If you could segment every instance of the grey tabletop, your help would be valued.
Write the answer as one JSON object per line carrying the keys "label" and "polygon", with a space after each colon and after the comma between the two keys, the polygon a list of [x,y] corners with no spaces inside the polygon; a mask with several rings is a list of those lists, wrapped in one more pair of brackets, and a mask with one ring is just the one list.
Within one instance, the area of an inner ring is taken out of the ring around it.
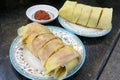
{"label": "grey tabletop", "polygon": [[[113,12],[112,27],[113,27],[111,32],[107,35],[102,37],[94,38],[90,38],[78,36],[82,41],[85,46],[86,50],[86,59],[84,64],[80,70],[72,76],[71,77],[66,79],[67,80],[97,80],[99,77],[104,67],[107,62],[108,58],[109,58],[112,51],[119,37],[120,33],[120,11],[119,7],[120,7],[118,4],[120,3],[114,2],[109,1],[109,3],[107,0],[99,2],[101,1],[97,0],[99,1],[91,0],[92,1],[87,0],[81,1],[83,0],[78,0],[78,2],[94,6],[109,7],[113,7],[114,11]],[[28,24],[26,23],[32,22],[26,17],[25,12],[26,10],[29,6],[40,3],[40,2],[32,0],[33,4],[32,2],[30,5],[24,7],[20,7],[17,9],[0,14],[0,80],[28,80],[28,79],[21,75],[12,67],[9,57],[9,49],[11,44],[13,40],[17,35],[17,29],[22,26]],[[64,2],[64,0],[59,1],[47,0],[47,2],[44,1],[43,3],[52,5],[59,9],[62,5]],[[57,19],[52,22],[48,24],[50,25],[54,25],[57,26],[62,27],[59,23]]]}

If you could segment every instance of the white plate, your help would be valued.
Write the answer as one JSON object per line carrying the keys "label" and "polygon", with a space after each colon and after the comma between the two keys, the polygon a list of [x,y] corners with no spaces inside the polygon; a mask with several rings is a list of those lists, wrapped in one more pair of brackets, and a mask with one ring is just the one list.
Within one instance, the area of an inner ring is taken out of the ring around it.
{"label": "white plate", "polygon": [[107,35],[112,29],[112,24],[108,30],[104,30],[98,29],[89,28],[75,24],[72,23],[66,20],[59,16],[58,19],[59,23],[66,29],[71,32],[81,36],[88,37],[99,37]]}
{"label": "white plate", "polygon": [[[48,5],[40,4],[42,5],[35,5],[27,9],[26,14],[27,17],[31,20],[35,22],[42,23],[47,23],[52,21],[56,19],[58,15],[58,11],[55,7]],[[50,15],[51,19],[47,20],[38,20],[34,19],[34,15],[36,11],[38,11],[39,10],[44,10],[45,11]]]}
{"label": "white plate", "polygon": [[[31,55],[33,54],[29,52],[25,46],[26,45],[24,45],[20,43],[21,37],[20,38],[19,36],[15,38],[10,48],[10,59],[13,66],[20,74],[30,79],[35,80],[53,80],[53,78],[49,77],[50,76],[44,74],[43,71],[44,70],[42,66],[41,65],[40,61],[33,55]],[[71,76],[77,72],[82,66],[85,60],[86,54],[85,48],[82,42],[78,37],[71,33],[70,33],[63,29],[59,27],[53,26],[48,26],[48,27],[52,33],[62,39],[64,43],[68,45],[72,45],[75,50],[77,50],[82,57],[81,61],[76,68],[69,73],[66,77],[67,78]]]}

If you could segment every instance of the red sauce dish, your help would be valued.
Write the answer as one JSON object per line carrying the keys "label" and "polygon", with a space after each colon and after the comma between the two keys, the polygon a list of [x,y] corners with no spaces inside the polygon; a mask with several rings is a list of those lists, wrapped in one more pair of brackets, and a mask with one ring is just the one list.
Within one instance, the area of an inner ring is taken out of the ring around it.
{"label": "red sauce dish", "polygon": [[37,20],[49,20],[51,18],[49,14],[44,10],[39,10],[35,12],[34,18]]}

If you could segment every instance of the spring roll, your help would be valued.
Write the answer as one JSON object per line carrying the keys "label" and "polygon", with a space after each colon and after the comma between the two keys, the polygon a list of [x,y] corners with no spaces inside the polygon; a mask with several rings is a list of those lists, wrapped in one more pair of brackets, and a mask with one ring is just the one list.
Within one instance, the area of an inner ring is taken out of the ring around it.
{"label": "spring roll", "polygon": [[43,66],[44,66],[49,57],[53,54],[58,50],[64,46],[64,43],[59,39],[54,39],[50,41],[46,44],[45,45],[45,46],[41,48],[38,52],[39,59],[40,59]]}
{"label": "spring roll", "polygon": [[73,16],[73,12],[75,7],[77,3],[78,2],[70,1],[66,1],[62,7],[59,11],[59,15],[65,19],[71,22],[75,22],[73,21],[72,20]]}
{"label": "spring roll", "polygon": [[[50,75],[56,79],[61,79],[65,78],[67,74],[71,71],[78,65],[79,65],[79,63],[81,59],[81,55],[75,50],[74,50],[72,46],[65,45],[61,39],[57,37],[53,34],[50,32],[48,28],[44,26],[44,27],[37,23],[33,23],[35,22],[28,24],[30,27],[28,27],[26,26],[19,29],[18,33],[22,38],[23,39],[25,40],[21,42],[24,44],[25,44],[25,45],[32,53],[33,54],[39,59],[40,59],[41,63],[42,63],[42,67],[44,67],[44,72],[48,75]],[[39,27],[41,28],[38,28]],[[31,30],[32,29],[34,30]],[[21,31],[22,30],[24,31]]]}
{"label": "spring roll", "polygon": [[36,33],[38,34],[51,33],[49,29],[46,27],[42,25],[35,22],[28,24],[27,25],[22,27],[18,29],[18,35],[21,36],[22,36],[22,43],[26,43],[26,38],[27,40],[28,36],[35,32]]}
{"label": "spring roll", "polygon": [[38,37],[34,39],[32,43],[33,49],[34,52],[32,53],[34,53],[36,57],[38,57],[37,52],[38,54],[38,50],[42,48],[46,43],[56,38],[58,38],[52,34],[42,34],[44,35],[39,35]]}
{"label": "spring roll", "polygon": [[47,61],[45,67],[46,71],[45,71],[47,74],[56,69],[56,68],[63,67],[70,61],[76,58],[80,59],[78,58],[80,57],[79,53],[78,53],[70,46],[66,46],[62,48],[50,57]]}

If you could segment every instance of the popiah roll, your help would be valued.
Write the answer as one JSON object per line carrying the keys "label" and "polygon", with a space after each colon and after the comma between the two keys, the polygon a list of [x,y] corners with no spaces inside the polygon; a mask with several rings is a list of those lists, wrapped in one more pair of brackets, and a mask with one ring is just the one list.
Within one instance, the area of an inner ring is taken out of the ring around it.
{"label": "popiah roll", "polygon": [[44,66],[47,60],[48,58],[49,60],[49,57],[55,53],[56,54],[55,52],[57,51],[64,46],[64,43],[59,39],[54,39],[50,41],[45,45],[45,46],[38,51],[38,55],[40,60],[41,60],[43,66]]}
{"label": "popiah roll", "polygon": [[44,35],[40,35],[34,39],[32,44],[34,53],[37,57],[38,55],[37,54],[39,50],[40,49],[48,42],[56,38],[58,38],[52,34],[42,34]]}
{"label": "popiah roll", "polygon": [[71,46],[70,45],[66,45],[61,39],[56,36],[51,32],[50,31],[48,28],[35,22],[29,24],[28,25],[23,27],[18,30],[19,37],[20,35],[22,39],[22,41],[20,42],[26,46],[28,50],[30,50],[32,54],[38,58],[41,62],[44,69],[44,73],[48,75],[50,75],[55,78],[57,79],[61,79],[65,78],[67,74],[75,68],[79,63],[81,59],[81,55]]}

